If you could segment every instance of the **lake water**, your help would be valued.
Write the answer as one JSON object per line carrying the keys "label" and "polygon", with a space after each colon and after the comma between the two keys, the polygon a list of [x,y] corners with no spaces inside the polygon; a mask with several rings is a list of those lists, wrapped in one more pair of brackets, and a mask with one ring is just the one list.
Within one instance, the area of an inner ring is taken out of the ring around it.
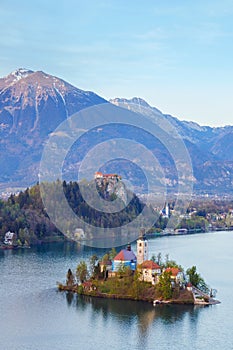
{"label": "lake water", "polygon": [[158,306],[154,307],[149,303],[126,301],[110,300],[82,297],[71,294],[61,293],[56,290],[56,281],[64,282],[66,273],[69,267],[74,269],[80,260],[89,257],[94,253],[100,256],[104,254],[104,250],[96,251],[69,243],[44,246],[37,248],[13,251],[0,251],[0,350],[7,350],[85,350],[100,350],[105,349],[118,350],[141,349],[145,350],[208,349],[233,349],[233,252],[233,232],[219,232],[186,236],[168,237],[149,240],[150,255],[160,252],[164,255],[168,252],[170,257],[175,260],[186,268],[196,265],[200,273],[210,285],[218,290],[217,298],[222,304],[208,307],[186,306]]}

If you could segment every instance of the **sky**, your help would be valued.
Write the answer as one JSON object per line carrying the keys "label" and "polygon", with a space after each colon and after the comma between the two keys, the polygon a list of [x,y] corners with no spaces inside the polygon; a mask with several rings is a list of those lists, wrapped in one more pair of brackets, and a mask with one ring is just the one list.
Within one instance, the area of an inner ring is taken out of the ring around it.
{"label": "sky", "polygon": [[40,70],[59,77],[84,90],[91,90],[107,99],[118,97],[131,98],[135,96],[142,98],[165,113],[170,114],[182,120],[190,120],[203,125],[218,126],[233,125],[233,112],[232,103],[233,79],[233,0],[198,0],[194,1],[184,0],[108,0],[90,0],[86,1],[74,0],[36,0],[32,1],[0,0],[0,73],[1,77],[20,67],[35,70]]}

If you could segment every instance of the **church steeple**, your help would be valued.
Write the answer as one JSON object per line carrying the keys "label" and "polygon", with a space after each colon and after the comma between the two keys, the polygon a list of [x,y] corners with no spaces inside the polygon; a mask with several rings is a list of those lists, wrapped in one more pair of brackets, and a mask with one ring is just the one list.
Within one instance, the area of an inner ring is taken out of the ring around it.
{"label": "church steeple", "polygon": [[140,232],[140,235],[137,241],[137,264],[141,264],[146,260],[148,260],[148,242],[145,234],[145,230],[143,228]]}

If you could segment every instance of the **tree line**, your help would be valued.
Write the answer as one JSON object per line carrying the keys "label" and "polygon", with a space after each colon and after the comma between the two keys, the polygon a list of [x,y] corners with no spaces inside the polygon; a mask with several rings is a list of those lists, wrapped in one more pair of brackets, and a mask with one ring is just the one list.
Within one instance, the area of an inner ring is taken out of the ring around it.
{"label": "tree line", "polygon": [[[17,233],[18,243],[23,244],[26,242],[30,244],[35,244],[42,241],[48,241],[57,238],[63,239],[62,234],[50,220],[41,198],[40,186],[37,182],[37,184],[17,194],[13,194],[6,200],[0,200],[0,241],[4,240],[5,233],[9,231]],[[62,186],[68,203],[76,215],[89,224],[99,227],[116,227],[121,226],[130,222],[140,214],[144,207],[144,205],[135,194],[131,194],[131,200],[125,208],[118,212],[109,213],[102,208],[104,210],[96,210],[85,201],[80,190],[80,186],[78,182],[68,182],[64,181],[61,183],[58,179],[56,182],[46,184],[46,190],[51,199],[58,214],[62,215],[62,207],[56,197],[56,193],[58,186]],[[95,183],[92,181],[83,184],[86,196],[92,200]],[[104,206],[108,206],[109,202],[106,200]],[[115,200],[113,196],[110,200]]]}

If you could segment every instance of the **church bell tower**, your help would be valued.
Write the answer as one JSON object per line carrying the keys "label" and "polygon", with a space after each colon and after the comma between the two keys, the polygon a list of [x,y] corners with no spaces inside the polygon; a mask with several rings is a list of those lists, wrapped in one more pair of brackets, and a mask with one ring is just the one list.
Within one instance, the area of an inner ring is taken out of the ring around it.
{"label": "church bell tower", "polygon": [[148,242],[146,238],[145,231],[143,230],[141,230],[140,235],[137,241],[137,263],[138,265],[142,264],[145,260],[148,260]]}

